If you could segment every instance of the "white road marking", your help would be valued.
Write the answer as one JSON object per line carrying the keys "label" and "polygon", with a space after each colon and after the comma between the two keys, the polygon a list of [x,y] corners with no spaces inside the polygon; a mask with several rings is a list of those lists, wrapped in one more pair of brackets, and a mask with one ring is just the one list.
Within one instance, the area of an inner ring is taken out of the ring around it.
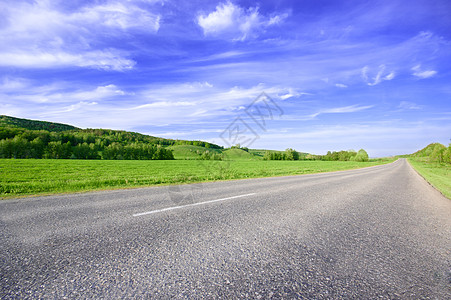
{"label": "white road marking", "polygon": [[151,214],[167,211],[179,209],[183,208],[188,207],[196,206],[206,204],[217,202],[234,199],[244,197],[255,195],[257,193],[250,193],[248,194],[240,195],[224,198],[212,200],[190,204],[180,206],[170,207],[162,209],[155,210],[141,213],[133,214],[134,217]]}

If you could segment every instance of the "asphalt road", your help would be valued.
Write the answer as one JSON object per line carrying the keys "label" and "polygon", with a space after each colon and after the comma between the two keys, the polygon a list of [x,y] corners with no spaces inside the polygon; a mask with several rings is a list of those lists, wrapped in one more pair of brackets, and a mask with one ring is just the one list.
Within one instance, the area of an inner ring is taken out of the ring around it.
{"label": "asphalt road", "polygon": [[337,299],[342,298],[381,299],[451,299],[451,202],[430,186],[403,159],[391,164],[352,171],[310,175],[233,181],[171,187],[159,187],[0,201],[0,298],[153,298],[157,299],[178,298],[280,298]]}

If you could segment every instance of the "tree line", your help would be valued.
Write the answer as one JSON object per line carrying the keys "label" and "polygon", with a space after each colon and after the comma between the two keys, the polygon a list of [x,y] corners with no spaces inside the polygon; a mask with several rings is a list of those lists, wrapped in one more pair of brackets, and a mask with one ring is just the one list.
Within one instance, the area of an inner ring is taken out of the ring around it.
{"label": "tree line", "polygon": [[0,140],[0,158],[9,158],[24,159],[29,158],[42,159],[96,159],[119,160],[123,159],[128,160],[170,160],[174,159],[172,151],[166,149],[160,145],[155,145],[140,143],[138,142],[125,145],[115,142],[105,146],[100,140],[93,143],[89,143],[85,142],[74,145],[71,142],[53,141],[46,143],[38,137],[30,141],[21,137],[17,136],[11,139],[4,139]]}
{"label": "tree line", "polygon": [[310,154],[300,153],[293,149],[289,148],[284,151],[265,151],[263,158],[265,160],[311,160],[334,161],[355,161],[364,162],[369,160],[369,157],[367,153],[364,149],[361,149],[357,152],[353,150],[345,151],[343,150],[338,152],[334,151],[328,151],[326,155],[316,155]]}
{"label": "tree line", "polygon": [[21,128],[0,128],[0,158],[35,158],[66,159],[70,158],[79,159],[134,159],[159,160],[174,159],[172,152],[153,140],[149,139],[142,135],[125,132],[98,130],[88,130],[57,132],[51,132],[44,130],[29,130]]}
{"label": "tree line", "polygon": [[265,151],[263,158],[265,160],[299,160],[300,158],[299,154],[296,150],[289,148],[284,151],[285,152],[277,151]]}

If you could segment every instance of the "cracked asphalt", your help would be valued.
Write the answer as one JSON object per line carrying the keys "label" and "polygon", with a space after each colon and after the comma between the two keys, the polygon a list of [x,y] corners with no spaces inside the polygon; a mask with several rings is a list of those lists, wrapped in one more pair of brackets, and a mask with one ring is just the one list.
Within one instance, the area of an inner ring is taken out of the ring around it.
{"label": "cracked asphalt", "polygon": [[[444,197],[420,177],[403,158],[391,164],[349,171],[298,176],[242,180],[169,187],[158,187],[6,200],[0,201],[0,299],[49,298],[143,298],[166,299],[170,298],[211,299],[248,298],[347,299],[451,299],[451,200]],[[154,213],[137,215],[144,212]]]}

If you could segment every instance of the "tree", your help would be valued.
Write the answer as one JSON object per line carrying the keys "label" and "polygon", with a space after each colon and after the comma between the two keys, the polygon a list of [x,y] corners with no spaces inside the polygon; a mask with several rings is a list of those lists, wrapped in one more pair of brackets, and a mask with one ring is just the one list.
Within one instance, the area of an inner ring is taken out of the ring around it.
{"label": "tree", "polygon": [[359,162],[367,162],[369,159],[367,152],[363,149],[360,149],[357,153],[353,160]]}
{"label": "tree", "polygon": [[296,150],[289,148],[285,150],[284,157],[285,160],[299,160],[299,154]]}
{"label": "tree", "polygon": [[271,160],[271,152],[267,150],[266,150],[263,157],[263,160]]}
{"label": "tree", "polygon": [[60,141],[53,141],[48,144],[44,151],[44,158],[57,159],[63,159],[70,158],[72,153],[72,148],[70,142],[64,144]]}
{"label": "tree", "polygon": [[12,156],[12,139],[2,139],[0,142],[0,158],[11,158]]}
{"label": "tree", "polygon": [[17,158],[15,159],[24,158],[29,158],[31,155],[31,150],[30,143],[25,139],[20,136],[16,136],[12,139],[11,144],[11,158]]}
{"label": "tree", "polygon": [[442,163],[443,161],[443,155],[446,149],[444,145],[440,144],[435,144],[431,153],[429,156],[429,161],[434,162]]}
{"label": "tree", "polygon": [[39,159],[43,158],[43,157],[45,146],[44,142],[42,141],[40,137],[36,137],[31,143],[31,157],[37,159]]}
{"label": "tree", "polygon": [[446,163],[451,164],[451,142],[448,147],[448,148],[445,149],[447,150],[444,150],[443,155],[443,162]]}

